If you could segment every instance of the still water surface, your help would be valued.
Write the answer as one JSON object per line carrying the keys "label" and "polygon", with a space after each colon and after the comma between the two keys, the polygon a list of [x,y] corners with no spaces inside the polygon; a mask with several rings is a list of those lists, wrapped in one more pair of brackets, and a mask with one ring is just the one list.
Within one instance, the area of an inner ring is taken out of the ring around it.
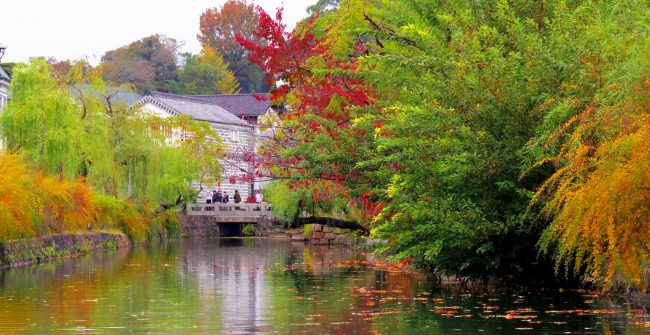
{"label": "still water surface", "polygon": [[650,318],[646,312],[622,302],[615,302],[584,293],[572,292],[470,294],[450,288],[440,288],[420,275],[366,261],[365,254],[342,248],[317,247],[283,241],[256,239],[186,239],[148,247],[87,256],[39,265],[0,271],[0,334],[378,334],[650,334]]}

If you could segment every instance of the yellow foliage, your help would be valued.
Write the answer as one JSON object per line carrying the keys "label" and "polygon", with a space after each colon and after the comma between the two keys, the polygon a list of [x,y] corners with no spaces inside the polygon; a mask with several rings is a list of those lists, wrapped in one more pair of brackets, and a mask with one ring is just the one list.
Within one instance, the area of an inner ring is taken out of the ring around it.
{"label": "yellow foliage", "polygon": [[152,220],[151,215],[148,215],[146,210],[128,201],[124,201],[122,209],[119,216],[118,215],[120,228],[136,243],[142,242],[146,240],[149,229]]}
{"label": "yellow foliage", "polygon": [[[146,239],[151,223],[151,208],[145,204],[135,204],[129,201],[95,193],[84,179],[80,178],[70,180],[60,176],[50,176],[39,172],[34,174],[24,162],[21,154],[0,152],[0,240],[31,237],[37,234],[63,233],[85,230],[90,227],[99,228],[120,228],[136,242],[141,242]],[[171,212],[165,212],[166,221],[172,222],[176,219]]]}
{"label": "yellow foliage", "polygon": [[86,182],[80,178],[73,180],[68,180],[60,176],[55,177],[37,173],[34,179],[35,193],[42,211],[42,217],[44,225],[49,228],[51,232],[57,233],[70,232],[87,229],[96,219],[98,211],[94,193]]}
{"label": "yellow foliage", "polygon": [[27,168],[20,155],[13,153],[4,153],[0,150],[0,239],[8,239],[34,236],[35,231],[34,222],[34,217],[36,213],[34,201],[34,196],[30,174],[27,172]]}
{"label": "yellow foliage", "polygon": [[617,104],[595,111],[590,109],[572,121],[578,123],[565,148],[554,160],[562,167],[537,191],[536,198],[548,190],[551,194],[544,211],[553,219],[541,242],[546,251],[551,246],[556,246],[557,268],[563,264],[577,273],[584,273],[584,280],[598,282],[605,290],[617,284],[647,290],[650,283],[648,273],[650,266],[650,84],[648,81],[636,100],[630,99],[623,104]]}

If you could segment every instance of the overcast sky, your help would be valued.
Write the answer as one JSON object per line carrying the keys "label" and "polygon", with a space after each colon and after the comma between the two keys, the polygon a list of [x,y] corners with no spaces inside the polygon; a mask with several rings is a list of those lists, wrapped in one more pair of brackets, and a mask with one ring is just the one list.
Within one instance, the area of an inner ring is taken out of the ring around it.
{"label": "overcast sky", "polygon": [[[227,0],[56,0],[0,0],[0,43],[8,47],[1,62],[17,62],[26,61],[33,56],[52,56],[58,59],[73,59],[86,58],[95,65],[105,52],[127,44],[131,42],[156,33],[177,39],[185,44],[183,51],[197,52],[201,49],[196,37],[199,30],[199,15],[208,8],[220,6]],[[306,16],[306,8],[317,0],[258,0],[254,3],[261,5],[268,13],[274,13],[277,7],[284,6],[284,22],[292,28],[298,20]]]}

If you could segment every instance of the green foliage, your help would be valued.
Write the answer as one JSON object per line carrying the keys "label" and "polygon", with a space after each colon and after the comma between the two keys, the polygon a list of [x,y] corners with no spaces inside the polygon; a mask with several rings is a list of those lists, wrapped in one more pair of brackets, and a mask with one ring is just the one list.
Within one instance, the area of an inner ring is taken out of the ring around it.
{"label": "green foliage", "polygon": [[254,236],[254,229],[253,225],[249,224],[245,224],[242,230],[242,235],[247,237]]}
{"label": "green foliage", "polygon": [[158,215],[158,217],[164,230],[165,234],[168,238],[177,238],[181,237],[182,233],[181,225],[179,220],[176,214],[171,210],[167,210]]}
{"label": "green foliage", "polygon": [[[236,41],[235,36],[239,34],[248,38],[255,38],[253,34],[258,20],[254,5],[244,0],[228,0],[219,7],[209,8],[201,14],[199,22],[199,33],[197,37],[200,43],[205,46],[204,49],[211,49],[220,53],[240,85],[243,92],[249,92],[258,93],[267,92],[270,88],[263,73],[258,66],[250,61],[246,50]],[[199,89],[204,90],[208,87]]]}
{"label": "green foliage", "polygon": [[313,229],[313,225],[311,224],[305,224],[303,228],[303,236],[305,239],[309,239],[311,236],[312,231]]}
{"label": "green foliage", "polygon": [[[556,257],[557,264],[572,264],[576,274],[605,287],[618,282],[647,290],[647,233],[641,227],[647,219],[645,167],[645,135],[647,103],[637,101],[647,93],[648,69],[648,5],[646,1],[567,2],[563,1],[518,1],[468,2],[343,0],[335,10],[325,13],[313,27],[327,46],[328,54],[304,61],[309,71],[284,74],[298,89],[286,101],[304,114],[283,120],[286,127],[294,131],[279,152],[282,158],[297,158],[298,176],[287,176],[295,182],[272,184],[266,197],[284,221],[297,213],[299,200],[315,199],[314,207],[330,213],[345,213],[352,200],[364,204],[365,214],[373,218],[374,235],[390,242],[380,250],[399,260],[409,260],[433,273],[471,277],[528,277],[549,271],[549,258],[538,255],[540,237],[543,250]],[[329,76],[341,79],[332,99],[310,101],[301,96],[315,82]],[[365,106],[349,107],[350,83],[359,79],[372,88],[372,102]],[[323,197],[314,183],[325,185],[328,178],[335,178],[343,190],[331,198]],[[624,103],[637,108],[619,108]],[[344,171],[332,176],[329,171]]]}
{"label": "green foliage", "polygon": [[201,54],[197,56],[190,54],[185,54],[185,63],[179,75],[179,82],[180,88],[174,91],[180,94],[194,95],[215,94],[230,94],[239,92],[239,84],[235,76],[229,69],[222,56],[210,47],[206,45]]}
{"label": "green foliage", "polygon": [[[120,91],[129,87],[110,88],[105,85],[99,71],[88,71],[82,61],[74,65],[63,82],[54,80],[46,63],[36,59],[32,64],[18,64],[11,88],[14,98],[0,118],[0,128],[7,150],[24,152],[28,166],[15,154],[0,154],[0,171],[7,170],[0,177],[0,181],[7,178],[0,191],[0,203],[13,201],[14,205],[2,206],[0,218],[9,225],[0,224],[0,235],[4,238],[26,237],[34,234],[83,230],[91,226],[98,228],[121,228],[137,243],[146,238],[155,208],[171,208],[196,196],[192,181],[199,181],[219,175],[220,167],[218,160],[223,154],[223,146],[216,132],[206,122],[196,122],[187,117],[156,118],[138,109],[132,109],[113,97]],[[172,236],[180,236],[180,226],[177,219],[166,210],[161,228]],[[171,142],[166,136],[172,131],[191,134],[182,141]]]}
{"label": "green foliage", "polygon": [[60,88],[58,84],[50,75],[49,67],[44,60],[36,60],[31,66],[24,64],[18,64],[14,69],[10,90],[13,96],[7,107],[0,116],[0,129],[7,148],[19,148],[44,171],[52,174],[61,173],[69,177],[77,175],[80,164],[79,140],[82,132],[82,125],[79,112],[73,101],[69,90]]}
{"label": "green foliage", "polygon": [[273,215],[285,224],[290,224],[299,213],[300,210],[299,205],[304,198],[305,194],[302,192],[295,192],[289,188],[288,183],[280,180],[275,180],[270,183],[263,189],[263,193],[265,201],[273,204],[272,209]]}
{"label": "green foliage", "polygon": [[[521,1],[482,3],[469,10],[461,3],[399,2],[377,6],[371,17],[390,28],[368,32],[383,41],[383,51],[363,58],[366,79],[376,86],[388,113],[380,130],[390,135],[376,139],[379,156],[363,164],[375,168],[382,181],[389,180],[382,196],[386,201],[375,234],[392,242],[382,250],[399,259],[413,259],[417,265],[438,273],[468,276],[515,275],[538,261],[533,247],[544,227],[527,207],[533,192],[550,173],[543,163],[533,166],[528,159],[540,159],[566,145],[566,138],[554,131],[588,105],[599,99],[597,92],[603,71],[622,75],[625,62],[631,65],[626,76],[635,75],[645,47],[633,41],[647,40],[647,30],[636,24],[648,10],[632,1],[626,5],[617,3],[568,5],[563,2],[547,2],[544,7],[535,7]],[[594,247],[590,243],[581,250],[567,241],[578,241],[580,235],[564,227],[544,239],[543,246],[558,238],[565,254],[577,255],[577,268],[583,268],[584,251]],[[603,209],[592,201],[584,201],[583,206]],[[396,163],[400,166],[393,172],[382,168]],[[632,12],[621,11],[623,7],[640,9]],[[602,271],[588,274],[601,277]]]}

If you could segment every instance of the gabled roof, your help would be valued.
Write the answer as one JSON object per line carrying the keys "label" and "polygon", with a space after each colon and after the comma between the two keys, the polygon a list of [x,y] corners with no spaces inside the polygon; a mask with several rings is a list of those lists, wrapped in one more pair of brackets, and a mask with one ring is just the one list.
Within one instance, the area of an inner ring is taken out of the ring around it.
{"label": "gabled roof", "polygon": [[158,92],[154,92],[146,96],[137,103],[139,105],[149,102],[165,110],[173,115],[177,115],[182,114],[191,116],[195,120],[212,122],[245,126],[250,126],[247,122],[235,116],[219,106],[204,100],[198,98]]}
{"label": "gabled roof", "polygon": [[0,80],[3,81],[10,82],[11,80],[10,76],[7,73],[0,65]]}
{"label": "gabled roof", "polygon": [[224,108],[234,115],[239,117],[244,116],[246,117],[251,116],[260,116],[267,112],[270,107],[271,109],[271,101],[267,99],[263,99],[264,96],[268,98],[268,94],[258,94],[249,93],[245,94],[229,94],[207,95],[196,95],[190,97],[201,99],[215,104]]}
{"label": "gabled roof", "polygon": [[[123,103],[128,106],[132,106],[142,99],[142,96],[125,88],[121,88],[117,87],[107,86],[105,94],[111,94],[112,96],[110,99],[112,103]],[[85,84],[81,84],[76,89],[72,89],[72,97],[78,97],[79,95],[78,89],[82,90],[84,94],[88,94],[87,92],[96,98],[103,98],[103,94],[96,90],[93,90],[91,85]]]}

